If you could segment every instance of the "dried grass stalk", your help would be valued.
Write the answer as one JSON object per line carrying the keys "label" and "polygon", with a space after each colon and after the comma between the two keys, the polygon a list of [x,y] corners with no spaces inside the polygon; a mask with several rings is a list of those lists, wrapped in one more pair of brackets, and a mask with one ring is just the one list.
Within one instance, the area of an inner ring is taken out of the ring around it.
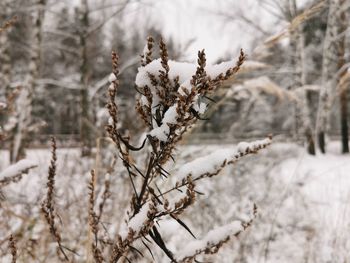
{"label": "dried grass stalk", "polygon": [[12,263],[16,263],[17,261],[17,252],[16,241],[13,235],[11,234],[9,238],[9,247],[12,257],[11,263],[12,261]]}
{"label": "dried grass stalk", "polygon": [[95,171],[91,169],[91,179],[89,185],[89,224],[90,230],[94,238],[94,239],[91,244],[92,253],[95,261],[97,263],[101,263],[104,261],[101,250],[98,247],[98,218],[94,210],[95,200],[95,182],[96,180],[95,175]]}
{"label": "dried grass stalk", "polygon": [[56,242],[58,246],[58,250],[63,256],[66,261],[69,262],[69,259],[64,250],[62,243],[62,239],[60,234],[56,225],[56,215],[54,198],[55,192],[55,187],[56,165],[57,158],[56,153],[56,140],[52,136],[51,141],[52,152],[50,164],[48,172],[47,190],[46,199],[42,202],[41,209],[44,215],[46,221],[49,226],[49,230],[51,234]]}

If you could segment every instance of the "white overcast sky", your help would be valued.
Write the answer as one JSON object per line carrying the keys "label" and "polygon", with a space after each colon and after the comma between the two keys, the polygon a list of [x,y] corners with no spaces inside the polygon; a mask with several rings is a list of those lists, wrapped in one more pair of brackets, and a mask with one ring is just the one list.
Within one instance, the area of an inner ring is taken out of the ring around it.
{"label": "white overcast sky", "polygon": [[196,59],[197,51],[201,49],[205,48],[208,60],[212,62],[224,56],[233,55],[237,55],[241,47],[249,53],[254,47],[253,41],[257,34],[257,30],[238,20],[230,19],[231,23],[214,13],[223,12],[230,14],[234,17],[238,14],[242,13],[263,27],[267,28],[272,24],[275,18],[258,4],[259,0],[159,0],[154,1],[148,1],[153,4],[151,8],[153,15],[154,21],[160,24],[165,35],[172,36],[179,41],[184,43],[194,38],[195,40],[188,50],[186,58],[192,61]]}
{"label": "white overcast sky", "polygon": [[[137,27],[141,28],[146,24],[155,24],[163,33],[167,37],[171,36],[179,43],[185,44],[193,38],[194,41],[188,49],[184,59],[191,61],[196,61],[197,51],[204,48],[206,51],[208,61],[213,62],[220,58],[238,55],[239,48],[243,48],[249,55],[257,44],[253,42],[260,36],[256,28],[248,25],[237,18],[239,14],[243,14],[257,25],[270,33],[278,33],[286,24],[280,23],[276,24],[276,18],[272,13],[277,10],[274,7],[279,0],[141,0],[139,4],[133,4],[129,5],[127,13],[123,23],[125,27]],[[107,3],[117,3],[121,0],[89,0],[92,9],[95,4],[95,6],[100,6]],[[232,19],[226,20],[214,13],[223,12],[231,15]],[[78,4],[81,0],[62,0],[72,4]],[[297,0],[298,4],[309,0]],[[112,8],[106,12],[113,12]]]}

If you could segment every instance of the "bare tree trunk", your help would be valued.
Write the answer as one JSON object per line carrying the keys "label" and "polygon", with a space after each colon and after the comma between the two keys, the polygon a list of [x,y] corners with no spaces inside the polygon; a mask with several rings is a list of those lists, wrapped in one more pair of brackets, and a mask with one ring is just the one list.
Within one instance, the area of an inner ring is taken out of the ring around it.
{"label": "bare tree trunk", "polygon": [[[308,98],[308,94],[306,90],[303,90],[299,99],[295,104],[295,113],[296,133],[298,139],[300,131],[304,133],[305,139],[306,137],[307,150],[309,154],[315,155],[315,145],[312,132],[311,124],[310,107]],[[294,79],[294,88],[298,88],[302,87],[306,84],[305,61],[305,51],[304,37],[301,26],[300,26],[290,33],[293,52],[292,66],[294,66],[296,73]],[[296,1],[292,0],[289,4],[290,8],[291,18],[296,17],[297,15],[297,10]]]}
{"label": "bare tree trunk", "polygon": [[90,155],[91,151],[92,144],[91,129],[89,125],[90,119],[90,111],[88,97],[88,87],[90,71],[89,72],[88,60],[87,37],[89,26],[89,9],[87,0],[82,0],[81,4],[80,17],[80,49],[81,63],[80,67],[81,75],[81,105],[80,135],[82,146],[82,156],[86,156]]}
{"label": "bare tree trunk", "polygon": [[31,35],[31,45],[29,67],[28,74],[24,82],[24,86],[18,100],[18,121],[11,149],[11,161],[17,161],[25,156],[25,147],[29,139],[29,130],[32,123],[32,110],[33,98],[36,92],[36,79],[38,79],[40,73],[41,55],[42,30],[42,26],[44,18],[46,4],[46,0],[37,0],[36,3],[37,7],[35,11],[33,25]]}
{"label": "bare tree trunk", "polygon": [[318,111],[317,114],[316,131],[318,140],[318,144],[321,152],[325,154],[326,150],[325,137],[329,127],[329,117],[331,105],[331,99],[332,91],[336,85],[336,77],[335,77],[337,70],[337,50],[336,46],[338,41],[337,39],[338,35],[338,29],[339,17],[337,12],[339,8],[340,0],[329,0],[329,9],[327,26],[326,35],[324,41],[323,51],[322,74],[322,86],[319,97]]}
{"label": "bare tree trunk", "polygon": [[346,71],[342,69],[346,62],[345,59],[345,32],[348,26],[347,21],[347,15],[344,9],[345,4],[350,4],[349,1],[344,0],[340,0],[341,7],[339,26],[340,24],[340,33],[341,35],[339,40],[338,53],[338,71],[341,70],[338,83],[338,86],[340,90],[339,94],[340,100],[340,109],[341,133],[342,149],[342,153],[349,153],[348,130],[348,119],[347,98],[347,94],[349,82],[341,83],[342,77],[346,75]]}
{"label": "bare tree trunk", "polygon": [[[290,43],[291,57],[290,64],[292,68],[296,71],[293,77],[291,88],[294,90],[301,86],[300,78],[300,75],[297,68],[299,55],[297,45],[298,47],[298,35],[296,31],[292,31],[294,32],[290,32]],[[295,101],[293,105],[294,109],[294,139],[298,141],[299,141],[300,137],[301,117],[300,105],[299,101]]]}
{"label": "bare tree trunk", "polygon": [[[1,34],[0,35],[0,101],[6,97],[6,94],[10,85],[11,73],[11,64],[9,50],[10,42],[9,44],[8,34],[11,29],[12,28],[9,28]],[[9,4],[9,0],[4,0],[3,6],[4,10],[3,10],[5,14],[10,14],[11,12]],[[8,17],[3,16],[1,20],[2,22],[10,18]]]}
{"label": "bare tree trunk", "polygon": [[[8,28],[7,30],[0,32],[0,103],[6,103],[7,101],[8,89],[10,84],[11,74],[11,70],[9,48],[10,45],[8,37],[9,31],[12,28]],[[8,135],[5,135],[3,128],[8,119],[8,115],[7,110],[1,109],[2,107],[0,105],[0,142],[5,139]],[[11,12],[9,5],[9,0],[4,0],[1,6],[3,9],[4,14],[1,14],[0,19],[0,24],[10,18],[5,16]],[[1,198],[1,191],[0,193],[0,200]],[[10,105],[7,107],[11,107]]]}
{"label": "bare tree trunk", "polygon": [[[305,89],[300,92],[302,92],[300,100],[301,121],[302,129],[306,139],[307,149],[308,153],[315,156],[315,145],[313,137],[311,125],[310,104],[308,98],[308,93]],[[302,31],[299,26],[297,30],[298,36],[298,41],[297,50],[298,58],[297,69],[300,68],[297,72],[299,74],[301,87],[306,84],[305,63],[304,39]]]}
{"label": "bare tree trunk", "polygon": [[340,92],[340,104],[341,124],[341,130],[342,148],[342,153],[349,153],[348,131],[348,120],[347,97],[347,90],[346,88]]}

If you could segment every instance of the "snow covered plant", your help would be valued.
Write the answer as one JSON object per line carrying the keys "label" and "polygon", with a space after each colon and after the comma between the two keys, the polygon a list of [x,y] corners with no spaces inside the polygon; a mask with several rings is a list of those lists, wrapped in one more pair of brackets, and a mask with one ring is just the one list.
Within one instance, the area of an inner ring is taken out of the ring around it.
{"label": "snow covered plant", "polygon": [[[245,60],[245,54],[241,51],[237,63],[225,62],[215,65],[207,65],[204,50],[198,52],[198,65],[169,60],[166,44],[161,39],[159,44],[160,54],[160,59],[152,59],[154,41],[150,36],[142,54],[141,66],[136,77],[136,88],[139,94],[136,107],[138,113],[147,127],[144,137],[140,142],[140,146],[134,146],[130,137],[123,134],[119,128],[118,106],[115,101],[119,86],[118,75],[118,56],[112,52],[113,71],[110,76],[109,99],[107,106],[110,116],[107,131],[117,148],[125,170],[133,189],[133,193],[130,199],[130,207],[126,213],[122,224],[115,239],[111,244],[112,248],[110,255],[109,262],[117,262],[121,260],[136,261],[141,256],[145,256],[139,251],[146,248],[153,257],[151,241],[163,251],[171,262],[193,262],[199,254],[215,254],[220,247],[232,237],[237,236],[251,224],[253,217],[246,222],[236,221],[217,228],[188,244],[178,251],[171,251],[162,236],[159,221],[171,218],[176,221],[194,237],[189,227],[181,220],[181,216],[187,208],[194,205],[197,194],[196,185],[200,180],[217,175],[224,167],[235,162],[245,156],[251,154],[256,153],[271,143],[271,137],[250,143],[242,142],[235,149],[215,151],[209,155],[195,159],[176,170],[170,170],[175,160],[176,147],[185,133],[195,124],[197,120],[201,120],[211,100],[209,96],[225,81],[233,77]],[[90,187],[90,225],[95,237],[92,243],[93,256],[96,262],[104,262],[106,253],[104,244],[100,240],[98,229],[100,224],[99,218],[94,211],[94,171],[92,177]],[[140,156],[141,151],[142,161],[134,155]],[[257,208],[253,207],[254,216]]]}

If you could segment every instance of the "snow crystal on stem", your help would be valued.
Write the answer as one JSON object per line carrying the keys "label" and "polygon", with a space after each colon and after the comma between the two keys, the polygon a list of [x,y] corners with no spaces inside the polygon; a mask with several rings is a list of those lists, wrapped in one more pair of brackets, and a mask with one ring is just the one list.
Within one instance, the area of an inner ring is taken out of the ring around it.
{"label": "snow crystal on stem", "polygon": [[109,76],[108,81],[111,83],[117,79],[114,73],[111,73]]}

